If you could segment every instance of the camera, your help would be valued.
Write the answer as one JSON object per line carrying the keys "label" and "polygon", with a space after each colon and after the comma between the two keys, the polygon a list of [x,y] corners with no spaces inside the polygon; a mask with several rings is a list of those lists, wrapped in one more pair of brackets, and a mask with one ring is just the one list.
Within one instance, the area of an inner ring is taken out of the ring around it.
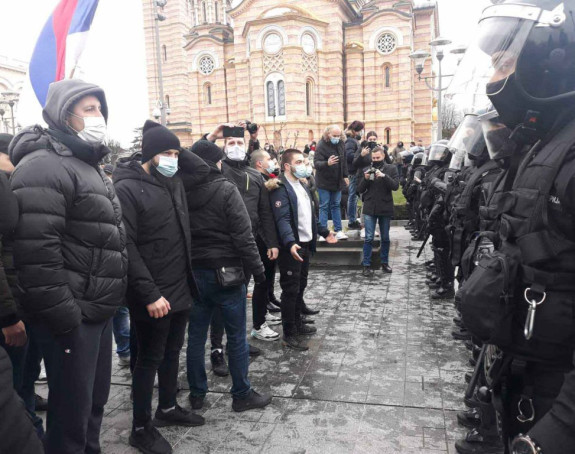
{"label": "camera", "polygon": [[374,181],[376,177],[377,168],[372,167],[366,172],[369,176],[369,181]]}
{"label": "camera", "polygon": [[249,133],[251,135],[255,134],[258,130],[258,125],[255,123],[251,122],[248,120],[245,121],[246,125],[246,129]]}
{"label": "camera", "polygon": [[367,148],[368,148],[372,151],[379,146],[376,142],[367,142]]}

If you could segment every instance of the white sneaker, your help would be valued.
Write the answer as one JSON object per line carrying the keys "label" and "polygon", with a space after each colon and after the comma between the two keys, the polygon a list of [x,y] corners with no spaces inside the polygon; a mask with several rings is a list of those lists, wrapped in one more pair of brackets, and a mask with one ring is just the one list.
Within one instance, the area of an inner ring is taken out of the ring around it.
{"label": "white sneaker", "polygon": [[278,333],[269,328],[265,321],[261,326],[259,330],[252,329],[251,334],[252,337],[263,341],[271,341],[278,340],[280,336]]}
{"label": "white sneaker", "polygon": [[376,229],[375,233],[375,237],[380,237],[380,233],[378,229]]}
{"label": "white sneaker", "polygon": [[347,240],[349,237],[342,231],[338,231],[336,234],[336,239],[339,240]]}
{"label": "white sneaker", "polygon": [[318,241],[320,242],[324,242],[327,240],[322,236],[318,236]]}
{"label": "white sneaker", "polygon": [[281,317],[279,317],[268,312],[265,317],[266,321],[266,324],[269,326],[277,325],[281,324],[282,320]]}
{"label": "white sneaker", "polygon": [[360,232],[360,236],[361,238],[365,238],[365,228],[362,228]]}

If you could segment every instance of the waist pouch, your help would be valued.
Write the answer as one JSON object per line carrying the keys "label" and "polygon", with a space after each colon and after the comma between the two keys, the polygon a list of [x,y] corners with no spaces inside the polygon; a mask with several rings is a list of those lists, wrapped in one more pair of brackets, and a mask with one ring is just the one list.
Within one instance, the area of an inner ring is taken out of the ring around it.
{"label": "waist pouch", "polygon": [[484,256],[479,262],[460,290],[461,302],[460,307],[464,323],[471,333],[485,343],[492,344],[502,347],[509,345],[512,341],[512,332],[514,308],[514,298],[520,261],[518,248],[506,248]]}
{"label": "waist pouch", "polygon": [[225,267],[217,268],[216,271],[217,280],[219,285],[224,288],[234,287],[245,284],[246,279],[244,272],[243,267],[233,266]]}

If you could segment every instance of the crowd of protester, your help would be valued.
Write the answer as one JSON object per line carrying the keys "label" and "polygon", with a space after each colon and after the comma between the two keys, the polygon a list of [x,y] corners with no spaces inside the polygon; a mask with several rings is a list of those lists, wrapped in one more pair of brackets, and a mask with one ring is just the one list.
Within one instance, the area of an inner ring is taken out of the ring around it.
{"label": "crowd of protester", "polygon": [[[0,227],[1,231],[0,320],[2,329],[0,406],[5,417],[0,432],[6,452],[100,453],[99,432],[111,384],[112,333],[120,366],[131,368],[133,420],[129,443],[145,453],[169,453],[173,449],[156,427],[204,425],[204,418],[193,411],[201,409],[208,389],[205,361],[205,345],[210,331],[212,371],[219,376],[232,375],[232,410],[239,412],[267,406],[273,398],[253,389],[248,378],[249,357],[261,354],[261,350],[246,341],[246,290],[253,277],[251,337],[263,341],[281,340],[285,348],[307,351],[306,337],[316,334],[313,317],[321,312],[304,302],[310,262],[319,241],[331,243],[347,239],[341,215],[348,213],[348,229],[361,229],[357,198],[363,201],[364,242],[364,275],[371,276],[372,245],[378,222],[383,245],[381,249],[382,270],[388,274],[389,228],[393,212],[393,191],[398,190],[403,154],[394,161],[373,130],[362,143],[364,124],[356,120],[345,130],[336,125],[327,127],[320,141],[307,144],[304,151],[259,145],[257,125],[247,122],[221,125],[186,149],[169,129],[150,120],[144,124],[141,149],[113,164],[101,164],[110,151],[105,144],[108,105],[102,88],[79,80],[66,80],[51,84],[43,116],[49,128],[34,126],[23,129],[15,138],[6,134],[0,137]],[[177,402],[179,357],[187,335],[186,364],[191,411]],[[35,393],[34,385],[44,362],[49,390],[48,403]],[[152,397],[156,375],[158,379],[158,405],[152,415]],[[280,298],[275,297],[276,266],[279,270]],[[348,190],[348,202],[342,211],[342,190]],[[47,409],[46,427],[37,412]],[[281,324],[283,334],[271,328]]]}

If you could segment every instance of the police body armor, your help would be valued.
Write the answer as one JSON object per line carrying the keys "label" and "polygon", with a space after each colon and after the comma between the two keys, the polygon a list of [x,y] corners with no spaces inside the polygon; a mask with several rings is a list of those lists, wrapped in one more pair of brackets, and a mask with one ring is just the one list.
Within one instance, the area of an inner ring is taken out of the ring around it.
{"label": "police body armor", "polygon": [[575,241],[549,222],[550,195],[564,200],[568,181],[560,181],[557,176],[565,157],[575,142],[572,123],[540,150],[537,144],[522,161],[510,192],[499,192],[498,209],[500,216],[499,234],[502,245],[492,255],[484,257],[462,288],[462,315],[470,331],[484,342],[495,344],[514,357],[555,367],[572,367],[573,349],[575,342],[575,299],[572,295],[575,290]]}
{"label": "police body armor", "polygon": [[457,266],[460,264],[463,253],[469,245],[473,234],[480,230],[480,208],[486,204],[492,189],[493,183],[502,170],[494,161],[488,161],[471,174],[461,194],[451,210],[450,224],[452,235],[452,265]]}

